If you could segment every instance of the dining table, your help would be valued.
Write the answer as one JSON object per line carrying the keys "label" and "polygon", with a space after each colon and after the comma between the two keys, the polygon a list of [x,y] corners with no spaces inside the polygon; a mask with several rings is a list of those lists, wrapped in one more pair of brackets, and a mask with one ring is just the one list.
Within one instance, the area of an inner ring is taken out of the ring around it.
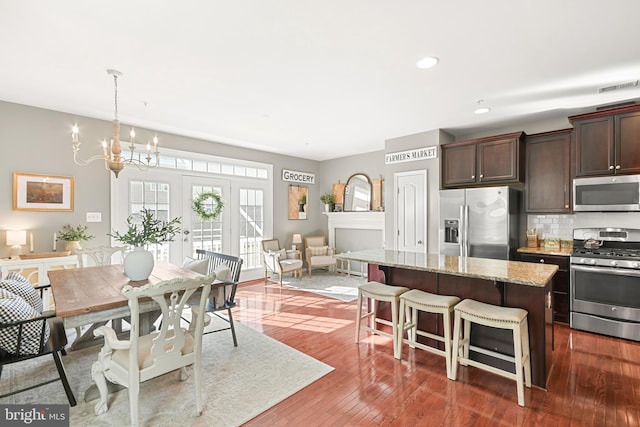
{"label": "dining table", "polygon": [[[177,278],[195,278],[201,275],[193,271],[181,268],[167,262],[156,262],[153,271],[147,280],[132,281],[125,275],[123,265],[119,264],[78,268],[62,270],[53,270],[48,272],[57,317],[61,318],[66,329],[75,328],[91,325],[91,327],[75,340],[70,349],[73,350],[97,343],[93,335],[93,329],[110,321],[116,321],[120,323],[120,319],[127,317],[130,313],[127,298],[120,292],[125,285],[137,287]],[[140,333],[145,334],[151,332],[153,328],[153,322],[157,319],[158,307],[154,300],[140,302],[139,311],[145,315],[141,318]],[[121,327],[116,327],[117,332],[122,332]]]}

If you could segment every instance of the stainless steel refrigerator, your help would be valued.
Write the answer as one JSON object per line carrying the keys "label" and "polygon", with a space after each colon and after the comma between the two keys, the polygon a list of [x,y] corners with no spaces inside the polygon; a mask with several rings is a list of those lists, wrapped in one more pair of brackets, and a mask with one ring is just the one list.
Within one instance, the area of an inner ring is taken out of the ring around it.
{"label": "stainless steel refrigerator", "polygon": [[514,259],[519,242],[519,204],[520,191],[511,187],[510,186],[444,190],[440,191],[440,219],[439,232],[440,254],[447,255],[500,259]]}

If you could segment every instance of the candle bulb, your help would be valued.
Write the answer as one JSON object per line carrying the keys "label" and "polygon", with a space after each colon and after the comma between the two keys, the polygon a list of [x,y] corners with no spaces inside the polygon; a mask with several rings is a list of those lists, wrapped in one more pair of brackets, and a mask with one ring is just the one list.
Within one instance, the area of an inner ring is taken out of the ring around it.
{"label": "candle bulb", "polygon": [[34,252],[34,244],[33,233],[30,233],[30,252]]}
{"label": "candle bulb", "polygon": [[56,251],[57,233],[54,232],[53,239],[53,251]]}
{"label": "candle bulb", "polygon": [[76,123],[72,128],[72,141],[75,143],[79,142],[78,141],[78,133],[79,131]]}

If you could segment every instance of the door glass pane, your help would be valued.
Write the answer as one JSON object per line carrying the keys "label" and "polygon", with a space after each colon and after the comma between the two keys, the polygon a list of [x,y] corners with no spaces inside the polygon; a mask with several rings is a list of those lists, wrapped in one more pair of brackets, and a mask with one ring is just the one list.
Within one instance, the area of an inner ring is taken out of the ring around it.
{"label": "door glass pane", "polygon": [[[222,252],[223,244],[222,226],[224,213],[224,209],[222,213],[216,220],[204,221],[194,215],[192,216],[191,233],[191,237],[193,252],[192,256],[195,257],[197,248],[215,252]],[[217,186],[197,185],[192,185],[191,201],[195,200],[200,194],[208,192],[214,192],[221,195],[222,199],[225,200],[225,196],[222,192],[222,188]],[[215,202],[210,198],[203,202],[204,209],[213,210],[215,207]]]}
{"label": "door glass pane", "polygon": [[264,228],[264,215],[263,190],[240,188],[240,228],[239,232],[240,244],[240,256],[243,260],[244,268],[255,268],[261,266],[261,242],[263,238]]}
{"label": "door glass pane", "polygon": [[[129,203],[129,215],[139,213],[145,208],[153,212],[156,218],[166,221],[170,220],[170,212],[169,199],[170,187],[168,183],[149,181],[140,181],[130,180]],[[146,247],[154,256],[157,261],[169,262],[169,244],[153,244]]]}

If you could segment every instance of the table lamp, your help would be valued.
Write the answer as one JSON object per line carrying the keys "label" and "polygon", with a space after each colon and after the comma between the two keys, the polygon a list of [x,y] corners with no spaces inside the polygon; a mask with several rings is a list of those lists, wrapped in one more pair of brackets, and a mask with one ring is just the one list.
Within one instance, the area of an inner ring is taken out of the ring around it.
{"label": "table lamp", "polygon": [[26,230],[7,230],[6,235],[6,244],[11,247],[10,257],[13,258],[15,254],[16,256],[20,254],[20,246],[26,244]]}
{"label": "table lamp", "polygon": [[297,247],[296,246],[297,244],[301,244],[302,243],[301,234],[293,234],[292,243],[292,250],[294,250],[295,251]]}

